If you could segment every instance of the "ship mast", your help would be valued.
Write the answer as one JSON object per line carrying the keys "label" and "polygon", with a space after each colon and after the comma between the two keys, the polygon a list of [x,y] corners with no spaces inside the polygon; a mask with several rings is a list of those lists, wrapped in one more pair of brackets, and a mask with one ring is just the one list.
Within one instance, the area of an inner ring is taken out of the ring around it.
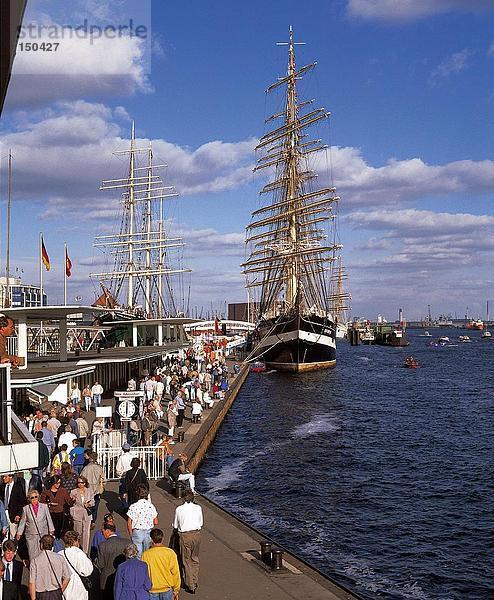
{"label": "ship mast", "polygon": [[[154,165],[152,147],[138,148],[135,143],[135,125],[132,121],[130,150],[116,151],[114,155],[129,155],[129,170],[126,178],[106,180],[102,181],[101,190],[121,190],[123,208],[119,234],[96,236],[93,246],[108,249],[108,254],[113,257],[113,271],[94,273],[89,276],[102,282],[109,280],[113,295],[117,299],[123,285],[127,283],[127,308],[132,311],[141,305],[146,316],[162,316],[166,313],[175,315],[175,304],[173,298],[169,298],[171,310],[166,306],[162,288],[163,277],[189,272],[191,269],[171,268],[163,261],[167,248],[179,248],[184,246],[182,238],[167,238],[164,230],[163,221],[163,199],[177,197],[178,194],[173,186],[165,186],[160,175],[155,170],[167,166],[163,164]],[[138,166],[137,157],[145,154],[147,162],[144,167]],[[156,200],[160,201],[156,209]]]}
{"label": "ship mast", "polygon": [[267,93],[285,87],[284,110],[265,119],[267,123],[283,118],[283,124],[264,135],[255,149],[263,153],[253,171],[268,169],[275,172],[275,178],[261,190],[261,198],[270,195],[271,200],[252,213],[253,220],[247,227],[246,243],[249,249],[248,259],[242,266],[247,277],[247,288],[261,288],[258,315],[260,319],[273,317],[282,312],[312,312],[326,316],[330,306],[328,283],[325,276],[331,263],[336,260],[334,254],[341,246],[334,243],[333,238],[326,246],[322,242],[328,238],[321,225],[331,220],[332,205],[339,200],[334,188],[313,189],[312,184],[316,176],[309,166],[309,156],[328,147],[318,139],[306,141],[305,129],[328,117],[330,113],[323,108],[301,112],[304,108],[312,106],[313,100],[299,102],[297,90],[298,81],[309,71],[315,67],[316,62],[297,69],[295,55],[295,46],[301,43],[293,41],[293,31],[290,26],[288,42],[276,44],[288,46],[288,62],[287,73],[267,89]]}
{"label": "ship mast", "polygon": [[[300,194],[299,158],[298,154],[299,138],[299,131],[295,126],[298,115],[295,70],[295,57],[292,26],[290,27],[289,36],[289,53],[286,122],[289,126],[290,133],[287,139],[287,164],[289,173],[288,184],[288,196],[290,200],[290,207],[295,209],[300,202],[297,198]],[[298,257],[296,253],[298,245],[298,230],[295,210],[293,210],[290,218],[289,229],[289,238],[294,252],[288,263],[288,270],[286,302],[289,307],[294,306],[297,300],[298,280]]]}

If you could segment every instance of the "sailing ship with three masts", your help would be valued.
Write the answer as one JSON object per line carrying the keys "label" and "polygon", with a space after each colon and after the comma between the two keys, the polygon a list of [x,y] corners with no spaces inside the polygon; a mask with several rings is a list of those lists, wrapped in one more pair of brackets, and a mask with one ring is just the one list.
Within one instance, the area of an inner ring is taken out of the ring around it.
{"label": "sailing ship with three masts", "polygon": [[309,140],[305,130],[330,116],[324,108],[312,109],[313,100],[300,101],[298,97],[298,81],[315,67],[315,63],[297,69],[292,27],[290,28],[288,45],[288,69],[286,74],[268,88],[267,92],[284,89],[283,110],[267,119],[266,124],[279,119],[284,123],[264,135],[255,149],[262,152],[254,171],[265,169],[274,172],[274,178],[260,192],[261,199],[270,198],[252,213],[251,223],[247,227],[246,242],[249,256],[243,266],[248,292],[254,291],[252,305],[257,318],[254,349],[247,360],[263,360],[268,367],[283,371],[300,372],[330,367],[336,364],[336,334],[337,322],[333,309],[343,298],[336,288],[342,277],[331,270],[339,264],[339,254],[341,249],[336,232],[336,209],[339,198],[334,187],[319,187],[315,185],[317,175],[311,167],[311,159],[328,148],[319,139]]}
{"label": "sailing ship with three masts", "polygon": [[[174,186],[165,186],[158,170],[167,165],[155,164],[151,142],[145,147],[136,146],[134,121],[132,124],[130,150],[114,151],[114,155],[128,157],[127,177],[102,181],[101,190],[115,190],[121,194],[121,210],[117,218],[118,233],[96,236],[94,246],[107,251],[109,270],[99,273],[93,273],[89,276],[99,282],[103,291],[94,304],[113,309],[120,308],[116,316],[114,310],[108,319],[163,318],[183,315],[185,301],[183,281],[178,282],[182,300],[181,306],[177,301],[172,278],[192,271],[179,265],[172,267],[172,253],[184,247],[183,238],[169,238],[165,232],[164,201],[179,196]],[[123,296],[127,299],[119,304],[118,299]],[[181,261],[181,256],[175,256],[177,262]]]}

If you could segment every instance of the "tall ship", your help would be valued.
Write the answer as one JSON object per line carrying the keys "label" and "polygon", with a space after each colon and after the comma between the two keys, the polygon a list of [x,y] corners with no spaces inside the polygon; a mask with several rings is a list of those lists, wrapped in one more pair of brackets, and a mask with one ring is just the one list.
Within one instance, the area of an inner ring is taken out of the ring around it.
{"label": "tall ship", "polygon": [[267,170],[273,179],[260,190],[260,207],[252,213],[252,219],[246,230],[247,259],[242,265],[249,297],[256,319],[256,329],[253,336],[254,348],[247,360],[262,360],[269,368],[291,372],[300,372],[332,367],[336,362],[336,319],[333,311],[338,277],[332,273],[333,266],[338,264],[341,247],[336,236],[336,208],[339,200],[334,187],[320,187],[316,185],[317,176],[310,163],[328,148],[320,139],[310,139],[306,130],[331,116],[324,108],[313,108],[313,100],[301,100],[298,96],[299,81],[317,65],[314,63],[298,68],[296,64],[293,31],[290,27],[288,43],[278,44],[288,46],[288,64],[287,73],[267,89],[268,93],[282,90],[281,111],[266,119],[266,124],[279,123],[260,139],[256,149],[260,154],[254,171]]}
{"label": "tall ship", "polygon": [[172,238],[167,235],[164,205],[166,201],[178,196],[175,186],[164,185],[160,170],[168,165],[156,163],[151,143],[145,146],[136,146],[135,125],[133,121],[129,150],[116,151],[113,155],[125,157],[126,173],[123,177],[103,181],[100,190],[119,193],[121,210],[116,215],[116,231],[108,235],[100,235],[95,238],[94,247],[105,251],[107,271],[90,274],[90,278],[99,282],[102,292],[94,304],[120,310],[117,319],[134,318],[161,318],[182,316],[187,310],[187,302],[182,275],[192,271],[181,266],[181,251],[184,245],[182,238]]}

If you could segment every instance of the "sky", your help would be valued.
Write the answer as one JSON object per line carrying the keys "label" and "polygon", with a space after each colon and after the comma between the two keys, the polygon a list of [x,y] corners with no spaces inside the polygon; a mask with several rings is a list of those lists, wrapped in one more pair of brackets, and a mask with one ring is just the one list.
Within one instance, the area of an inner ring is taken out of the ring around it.
{"label": "sky", "polygon": [[[128,148],[131,120],[135,118],[138,143],[152,143],[156,158],[168,165],[164,180],[177,188],[181,197],[168,203],[169,235],[181,234],[185,240],[184,265],[192,268],[190,306],[221,307],[225,302],[246,301],[240,265],[244,258],[245,227],[259,204],[258,193],[267,180],[253,173],[256,140],[266,132],[264,119],[279,109],[280,97],[265,96],[265,89],[286,72],[286,48],[275,43],[287,40],[289,25],[294,29],[298,65],[317,61],[317,68],[301,82],[300,98],[311,98],[331,112],[330,120],[316,133],[331,149],[314,157],[321,185],[334,180],[339,197],[339,222],[353,315],[374,319],[380,314],[394,320],[402,307],[408,320],[426,316],[429,304],[433,315],[484,317],[489,298],[493,307],[494,209],[494,3],[489,0],[312,0],[302,3],[292,0],[179,2],[138,0],[29,0],[21,42],[60,42],[57,51],[19,49],[0,127],[0,261],[3,275],[6,243],[6,167],[9,147],[14,157],[11,266],[28,282],[38,283],[38,235],[42,230],[53,267],[43,278],[51,304],[63,302],[63,243],[67,242],[74,272],[68,283],[69,303],[80,297],[84,303],[93,301],[99,287],[87,277],[99,269],[104,257],[92,244],[95,235],[111,231],[119,205],[117,197],[98,190],[103,179],[125,176],[126,163],[112,152]],[[85,25],[93,28],[93,38],[60,38],[61,25]],[[97,28],[126,26],[121,37],[97,36]]]}

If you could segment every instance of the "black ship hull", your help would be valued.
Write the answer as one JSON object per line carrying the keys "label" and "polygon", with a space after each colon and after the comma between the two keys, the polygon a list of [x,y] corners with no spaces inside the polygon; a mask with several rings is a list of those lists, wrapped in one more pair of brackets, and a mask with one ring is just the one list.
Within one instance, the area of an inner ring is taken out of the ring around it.
{"label": "black ship hull", "polygon": [[258,340],[253,354],[253,358],[264,361],[268,368],[295,373],[328,368],[336,365],[336,327],[334,322],[330,319],[313,315],[288,315],[263,321],[259,325],[255,333]]}

